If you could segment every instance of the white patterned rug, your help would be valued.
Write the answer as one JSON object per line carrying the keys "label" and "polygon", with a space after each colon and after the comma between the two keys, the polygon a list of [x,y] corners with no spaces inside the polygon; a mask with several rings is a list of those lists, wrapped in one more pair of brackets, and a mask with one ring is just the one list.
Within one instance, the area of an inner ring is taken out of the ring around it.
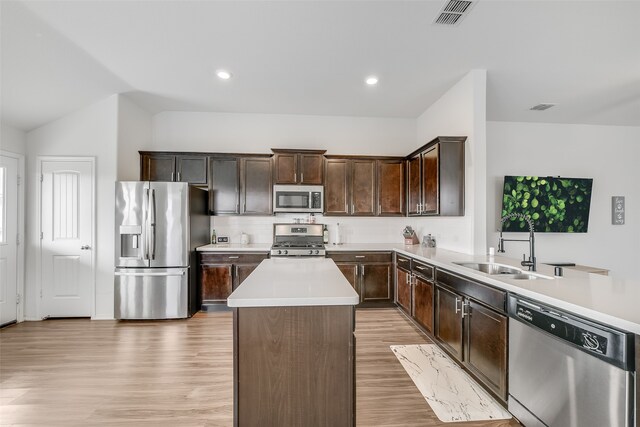
{"label": "white patterned rug", "polygon": [[498,403],[448,356],[433,343],[423,345],[395,345],[390,347],[436,415],[441,421],[446,422],[481,421],[512,418],[511,414]]}

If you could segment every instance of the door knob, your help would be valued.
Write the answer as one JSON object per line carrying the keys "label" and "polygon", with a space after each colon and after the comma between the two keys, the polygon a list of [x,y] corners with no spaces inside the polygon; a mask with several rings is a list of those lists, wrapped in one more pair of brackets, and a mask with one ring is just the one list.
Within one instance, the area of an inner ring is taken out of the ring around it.
{"label": "door knob", "polygon": [[89,250],[92,248],[88,245],[84,245],[79,249],[84,250]]}

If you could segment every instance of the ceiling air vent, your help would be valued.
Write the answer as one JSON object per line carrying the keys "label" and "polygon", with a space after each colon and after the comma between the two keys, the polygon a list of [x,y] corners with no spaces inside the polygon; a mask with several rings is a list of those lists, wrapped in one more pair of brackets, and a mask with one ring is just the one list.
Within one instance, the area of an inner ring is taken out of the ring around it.
{"label": "ceiling air vent", "polygon": [[456,25],[467,15],[473,4],[473,1],[451,0],[444,5],[434,22],[435,24],[446,25]]}
{"label": "ceiling air vent", "polygon": [[541,103],[530,108],[530,110],[535,111],[543,111],[548,109],[556,105],[557,104],[549,103]]}

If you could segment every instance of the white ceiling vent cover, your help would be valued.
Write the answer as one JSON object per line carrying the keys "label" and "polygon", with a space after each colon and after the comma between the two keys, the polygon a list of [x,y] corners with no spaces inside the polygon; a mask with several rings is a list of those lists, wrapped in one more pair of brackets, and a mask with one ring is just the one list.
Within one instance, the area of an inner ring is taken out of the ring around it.
{"label": "white ceiling vent cover", "polygon": [[546,110],[555,106],[557,104],[549,103],[540,103],[542,104],[538,104],[530,108],[530,110],[535,111],[542,111]]}
{"label": "white ceiling vent cover", "polygon": [[449,0],[444,6],[434,21],[434,24],[454,26],[458,24],[469,12],[473,5],[473,1],[453,0]]}

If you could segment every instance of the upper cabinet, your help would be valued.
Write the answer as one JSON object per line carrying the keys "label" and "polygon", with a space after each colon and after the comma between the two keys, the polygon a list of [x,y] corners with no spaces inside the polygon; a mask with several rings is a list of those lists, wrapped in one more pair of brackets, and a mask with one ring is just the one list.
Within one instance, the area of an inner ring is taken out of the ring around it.
{"label": "upper cabinet", "polygon": [[140,179],[144,181],[154,181],[187,182],[191,184],[207,185],[207,155],[195,153],[185,154],[146,152],[141,151],[140,154],[141,165],[140,170]]}
{"label": "upper cabinet", "polygon": [[210,177],[209,187],[210,215],[272,215],[272,162],[269,155],[263,156],[212,156],[209,161]]}
{"label": "upper cabinet", "polygon": [[383,216],[404,215],[404,163],[401,158],[383,159],[359,157],[346,157],[328,156],[325,162],[325,215]]}
{"label": "upper cabinet", "polygon": [[303,150],[273,149],[274,154],[274,179],[273,177],[274,184],[322,185],[324,183],[323,170],[323,163],[325,150]]}
{"label": "upper cabinet", "polygon": [[451,216],[464,216],[464,183],[465,177],[464,144],[466,137],[438,137],[408,156],[407,161],[408,188],[407,195],[408,215],[413,216],[428,215]]}

